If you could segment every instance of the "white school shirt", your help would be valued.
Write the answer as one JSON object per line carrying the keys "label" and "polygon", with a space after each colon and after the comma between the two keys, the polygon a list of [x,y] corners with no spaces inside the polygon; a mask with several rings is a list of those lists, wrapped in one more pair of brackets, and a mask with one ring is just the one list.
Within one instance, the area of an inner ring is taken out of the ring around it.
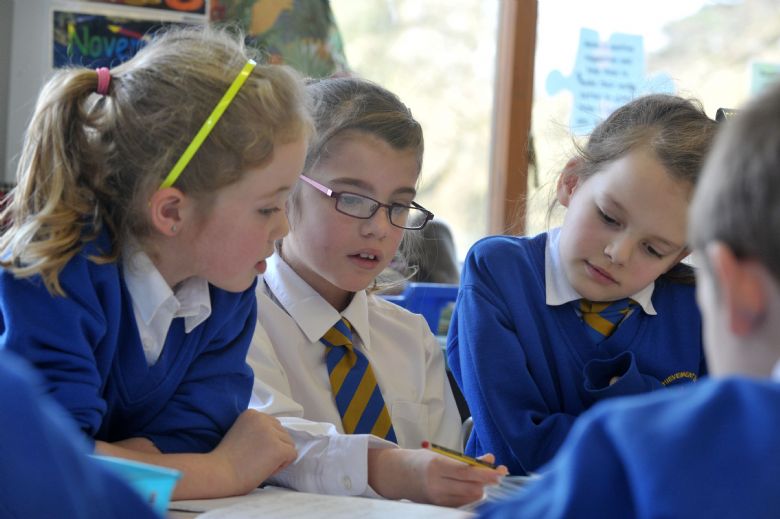
{"label": "white school shirt", "polygon": [[370,435],[346,435],[331,392],[324,347],[318,340],[343,316],[353,325],[353,346],[363,352],[370,362],[388,409],[399,446],[406,448],[419,448],[422,441],[426,440],[452,448],[459,448],[460,416],[446,376],[443,353],[439,344],[423,317],[363,291],[358,292],[341,315],[275,254],[268,260],[266,273],[257,285],[258,323],[247,360],[256,374],[250,407],[277,417],[294,438],[299,455],[295,463],[275,475],[270,481],[296,490],[328,494],[378,496],[368,485],[367,452],[369,447],[392,448],[393,444]]}
{"label": "white school shirt", "polygon": [[133,244],[128,246],[123,250],[122,261],[124,279],[133,304],[134,313],[148,367],[154,365],[161,355],[169,329],[174,318],[184,317],[185,333],[189,333],[208,318],[211,312],[211,303],[208,283],[205,279],[197,277],[188,278],[179,284],[172,290],[147,254]]}
{"label": "white school shirt", "polygon": [[770,377],[773,381],[780,382],[780,361],[777,361],[774,366]]}

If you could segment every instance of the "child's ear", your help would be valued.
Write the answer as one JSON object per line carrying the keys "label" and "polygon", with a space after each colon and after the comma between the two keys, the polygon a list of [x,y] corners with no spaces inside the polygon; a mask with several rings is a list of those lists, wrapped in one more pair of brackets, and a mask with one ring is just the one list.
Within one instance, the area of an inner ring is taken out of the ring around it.
{"label": "child's ear", "polygon": [[174,236],[178,233],[182,226],[183,216],[183,209],[186,199],[185,195],[178,189],[174,187],[169,187],[155,191],[149,202],[149,214],[152,225],[157,231],[166,236]]}
{"label": "child's ear", "polygon": [[730,248],[722,242],[716,242],[708,245],[706,251],[710,266],[716,281],[721,302],[725,309],[729,327],[736,336],[745,336],[751,334],[764,321],[768,308],[768,295],[766,291],[766,270],[761,263],[751,259],[739,259]]}
{"label": "child's ear", "polygon": [[569,159],[569,160],[561,173],[558,180],[557,187],[557,200],[563,207],[568,207],[572,195],[579,183],[580,177],[578,174],[581,166],[581,159],[577,157]]}

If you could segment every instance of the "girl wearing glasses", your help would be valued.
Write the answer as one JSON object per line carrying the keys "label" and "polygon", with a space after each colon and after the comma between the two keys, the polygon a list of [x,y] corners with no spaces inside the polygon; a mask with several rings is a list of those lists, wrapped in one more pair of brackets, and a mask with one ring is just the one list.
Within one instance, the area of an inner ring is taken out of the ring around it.
{"label": "girl wearing glasses", "polygon": [[245,359],[256,320],[255,284],[275,241],[287,232],[284,203],[302,168],[311,123],[303,104],[303,84],[286,68],[255,65],[238,39],[212,29],[176,29],[157,37],[129,61],[111,70],[70,68],[58,71],[42,92],[27,134],[13,191],[1,216],[7,228],[0,239],[3,260],[0,280],[0,347],[15,351],[43,372],[47,392],[67,410],[97,452],[168,466],[183,471],[174,498],[207,498],[245,493],[296,457],[294,443],[275,418],[247,409],[253,378]]}
{"label": "girl wearing glasses", "polygon": [[306,87],[313,101],[316,136],[309,144],[304,172],[288,203],[290,232],[279,244],[257,289],[259,322],[248,359],[255,372],[253,407],[279,418],[291,432],[301,453],[298,461],[271,479],[276,483],[311,492],[403,498],[448,505],[459,505],[481,498],[484,485],[498,482],[501,471],[477,468],[419,449],[423,440],[459,449],[460,417],[446,377],[441,349],[424,319],[378,297],[367,290],[396,253],[403,234],[420,229],[434,216],[414,201],[423,156],[423,131],[406,106],[392,93],[368,81],[351,78],[314,81]]}

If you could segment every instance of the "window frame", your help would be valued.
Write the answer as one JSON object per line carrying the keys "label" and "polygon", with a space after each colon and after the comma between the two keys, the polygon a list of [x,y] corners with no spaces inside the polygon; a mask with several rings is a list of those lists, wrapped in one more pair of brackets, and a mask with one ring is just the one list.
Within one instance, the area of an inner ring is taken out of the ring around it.
{"label": "window frame", "polygon": [[488,234],[524,234],[526,223],[526,201],[528,191],[529,141],[533,95],[534,62],[538,11],[537,0],[502,0],[500,4],[496,68],[493,133],[488,194]]}

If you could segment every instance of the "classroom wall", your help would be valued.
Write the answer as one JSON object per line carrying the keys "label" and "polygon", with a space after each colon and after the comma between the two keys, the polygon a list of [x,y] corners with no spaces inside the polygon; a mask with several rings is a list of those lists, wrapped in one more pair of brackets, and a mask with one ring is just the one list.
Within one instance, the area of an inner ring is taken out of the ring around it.
{"label": "classroom wall", "polygon": [[88,2],[84,0],[0,0],[0,104],[0,184],[13,181],[26,126],[30,120],[39,91],[52,73],[53,51],[53,10],[81,12],[156,22],[193,23],[203,23],[207,20],[203,14],[192,14],[170,10],[151,9],[140,6]]}
{"label": "classroom wall", "polygon": [[5,171],[5,166],[7,158],[6,146],[7,130],[7,116],[9,107],[10,59],[11,35],[11,23],[13,15],[13,9],[14,5],[12,0],[0,0],[0,114],[3,114],[0,118],[0,165],[2,165],[2,169],[0,169],[0,182],[6,178]]}
{"label": "classroom wall", "polygon": [[21,147],[24,130],[30,118],[39,89],[51,70],[51,6],[55,0],[0,0],[3,4],[2,10],[8,3],[8,17],[4,13],[0,15],[2,26],[1,34],[10,41],[1,45],[5,52],[10,54],[10,59],[3,63],[3,75],[7,80],[7,96],[1,96],[7,100],[7,107],[4,111],[5,134],[0,136],[5,144],[3,160],[2,182],[11,182],[14,177],[17,160]]}

